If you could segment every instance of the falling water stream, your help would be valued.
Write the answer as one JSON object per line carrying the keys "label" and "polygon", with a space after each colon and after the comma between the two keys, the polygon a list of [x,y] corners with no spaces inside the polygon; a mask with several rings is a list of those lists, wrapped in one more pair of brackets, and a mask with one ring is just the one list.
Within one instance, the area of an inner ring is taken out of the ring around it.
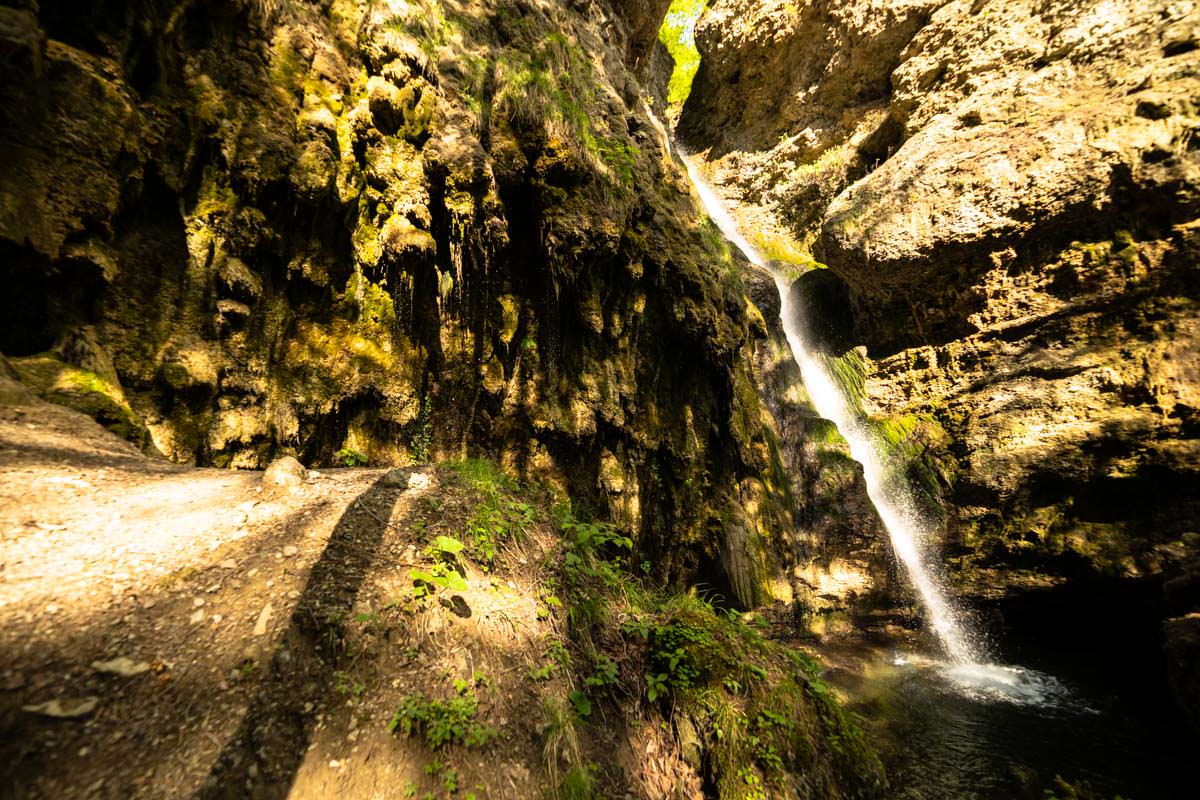
{"label": "falling water stream", "polygon": [[[864,417],[831,374],[825,359],[812,347],[800,309],[795,308],[789,279],[771,266],[740,232],[732,217],[698,169],[698,160],[679,152],[701,205],[729,242],[751,262],[772,274],[781,299],[781,322],[806,389],[818,414],[835,424],[863,471],[868,494],[888,533],[893,550],[919,596],[944,655],[938,659],[914,653],[880,652],[847,687],[861,711],[870,716],[898,798],[917,800],[1007,800],[1019,796],[1038,796],[1054,775],[1061,773],[1088,780],[1093,787],[1134,793],[1137,798],[1173,798],[1177,776],[1153,722],[1148,727],[1137,706],[1126,704],[1108,689],[1085,685],[1089,670],[1069,661],[1048,660],[1032,651],[1021,657],[1073,676],[1070,687],[1052,675],[1031,668],[991,662],[980,637],[948,595],[930,564],[933,540],[903,476],[897,473]],[[666,149],[671,149],[671,139],[660,121],[645,108]]]}
{"label": "falling water stream", "polygon": [[781,299],[781,321],[794,358],[799,367],[804,385],[818,414],[833,423],[847,442],[853,459],[862,466],[868,494],[888,533],[893,549],[916,589],[929,616],[932,628],[950,660],[956,665],[979,665],[982,655],[955,608],[927,566],[928,533],[906,485],[900,480],[890,479],[884,455],[860,416],[808,342],[803,327],[804,321],[793,307],[789,282],[781,273],[770,266],[738,230],[736,224],[715,193],[699,173],[693,159],[684,158],[688,174],[707,213],[729,241],[739,249],[750,262],[772,273]]}

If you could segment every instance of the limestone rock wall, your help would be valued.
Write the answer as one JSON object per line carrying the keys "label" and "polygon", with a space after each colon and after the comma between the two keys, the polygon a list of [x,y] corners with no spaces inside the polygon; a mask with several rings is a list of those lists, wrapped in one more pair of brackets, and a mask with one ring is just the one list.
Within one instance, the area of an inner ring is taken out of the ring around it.
{"label": "limestone rock wall", "polygon": [[761,333],[730,255],[697,215],[685,184],[646,115],[641,82],[663,2],[368,2],[356,0],[208,0],[77,3],[21,0],[0,5],[0,254],[8,277],[0,305],[0,347],[24,381],[46,396],[83,407],[125,435],[178,461],[257,468],[279,453],[294,453],[311,465],[406,462],[469,453],[497,456],[522,476],[557,483],[640,533],[642,548],[666,579],[705,578],[749,603],[764,599],[771,567],[791,549],[766,543],[789,529],[786,489],[773,480],[767,428],[749,376],[750,356]]}
{"label": "limestone rock wall", "polygon": [[679,131],[694,150],[704,148],[724,192],[741,203],[742,224],[770,254],[805,269],[816,260],[845,284],[854,335],[830,354],[862,362],[863,403],[919,483],[929,489],[931,511],[943,519],[944,547],[962,589],[987,595],[1087,578],[1172,576],[1200,546],[1200,405],[1200,238],[1200,10],[1195,3],[1142,1],[760,2],[717,0],[697,28],[702,64]]}
{"label": "limestone rock wall", "polygon": [[[1130,632],[1129,661],[1153,680],[1165,671],[1183,709],[1195,704],[1194,636],[1200,556],[1200,154],[1200,9],[1195,2],[920,2],[759,2],[717,0],[698,25],[701,68],[679,123],[679,134],[692,151],[705,151],[709,169],[753,243],[798,277],[792,292],[823,321],[816,337],[926,506],[955,592],[1023,614],[1064,596],[1083,609],[1089,590],[1159,598],[1121,606],[1107,624],[1162,627],[1162,636]],[[787,421],[806,418],[802,404],[774,409],[797,494],[808,499],[804,574],[834,576],[836,565],[866,568],[868,596],[888,596],[897,583],[870,548],[814,510],[837,501],[858,533],[873,531],[858,490],[826,457],[801,470],[813,431],[792,442]],[[831,582],[833,604],[863,608],[855,590]],[[1164,643],[1165,663],[1141,648]]]}

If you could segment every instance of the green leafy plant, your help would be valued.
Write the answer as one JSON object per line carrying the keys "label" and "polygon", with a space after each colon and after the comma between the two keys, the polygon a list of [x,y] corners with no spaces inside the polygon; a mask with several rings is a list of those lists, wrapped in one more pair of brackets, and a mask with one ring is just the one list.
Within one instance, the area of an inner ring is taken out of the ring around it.
{"label": "green leafy plant", "polygon": [[436,558],[435,562],[429,570],[411,569],[408,575],[414,583],[414,596],[422,597],[438,589],[447,589],[453,591],[466,591],[469,586],[457,557],[466,547],[460,540],[440,534],[425,551]]}
{"label": "green leafy plant", "polygon": [[530,670],[529,675],[531,679],[540,681],[549,680],[557,670],[567,670],[571,664],[571,657],[569,652],[562,642],[556,639],[549,644],[544,652],[546,662],[542,665]]}
{"label": "green leafy plant", "polygon": [[449,462],[447,466],[461,478],[469,487],[486,495],[494,495],[503,490],[511,490],[515,488],[513,480],[495,464],[485,459],[470,458],[462,460]]}
{"label": "green leafy plant", "polygon": [[589,688],[604,688],[616,684],[619,673],[618,665],[612,658],[603,654],[597,654],[592,675],[584,679],[584,685]]}
{"label": "green leafy plant", "polygon": [[405,697],[386,729],[392,733],[401,733],[407,736],[420,735],[431,749],[438,749],[451,744],[456,744],[468,747],[482,747],[498,735],[496,730],[475,720],[479,699],[473,694],[461,694],[448,700],[430,699],[421,694]]}
{"label": "green leafy plant", "polygon": [[345,467],[356,467],[365,466],[368,462],[368,457],[362,452],[348,446],[341,449],[335,453],[335,457],[338,463]]}
{"label": "green leafy plant", "polygon": [[632,539],[623,535],[610,523],[581,521],[572,516],[567,516],[560,521],[559,526],[567,537],[567,543],[563,558],[563,570],[568,579],[576,584],[587,579],[598,579],[606,588],[615,588],[623,582],[620,572],[625,563],[621,555],[609,555],[615,552],[632,550]]}
{"label": "green leafy plant", "polygon": [[431,399],[427,394],[422,401],[414,432],[410,443],[413,462],[425,462],[429,460],[431,453],[432,436],[431,423]]}
{"label": "green leafy plant", "polygon": [[483,564],[490,566],[494,562],[500,543],[520,538],[535,520],[536,512],[530,504],[493,495],[485,498],[467,524],[466,537],[471,544],[472,555]]}
{"label": "green leafy plant", "polygon": [[559,795],[562,800],[590,800],[597,797],[596,782],[595,776],[596,770],[596,764],[572,766],[564,775],[559,788]]}
{"label": "green leafy plant", "polygon": [[470,680],[462,679],[456,679],[452,681],[452,685],[457,693],[464,696],[474,688],[490,688],[491,684],[490,678],[485,674],[479,671],[475,671]]}
{"label": "green leafy plant", "polygon": [[440,563],[435,565],[428,571],[415,569],[410,570],[409,577],[414,583],[414,596],[421,597],[431,593],[433,589],[446,589],[452,591],[466,591],[470,585],[462,575]]}
{"label": "green leafy plant", "polygon": [[352,681],[348,674],[341,671],[334,673],[335,682],[333,687],[335,692],[357,699],[365,693],[366,687],[364,683],[356,681]]}
{"label": "green leafy plant", "polygon": [[569,695],[569,699],[576,713],[581,717],[586,717],[590,715],[592,710],[592,704],[586,693],[579,690],[572,690]]}
{"label": "green leafy plant", "polygon": [[652,703],[660,697],[665,696],[668,692],[668,676],[665,672],[656,674],[646,673],[645,677],[647,690],[647,697]]}

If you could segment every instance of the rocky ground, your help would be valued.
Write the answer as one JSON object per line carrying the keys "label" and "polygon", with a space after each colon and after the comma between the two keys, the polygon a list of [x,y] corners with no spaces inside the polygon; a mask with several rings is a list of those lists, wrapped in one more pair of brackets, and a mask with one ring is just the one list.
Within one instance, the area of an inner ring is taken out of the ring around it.
{"label": "rocky ground", "polygon": [[[527,752],[537,724],[527,710],[538,705],[518,685],[540,654],[538,642],[552,624],[537,617],[537,599],[526,584],[482,576],[450,612],[435,604],[419,615],[404,607],[413,589],[408,569],[426,562],[416,531],[433,532],[465,511],[470,492],[447,470],[342,469],[281,475],[183,468],[149,460],[81,415],[54,405],[4,407],[0,421],[3,540],[1,589],[4,794],[16,797],[148,797],[278,795],[290,781],[292,797],[391,796],[446,781],[446,774],[426,775],[426,754],[385,730],[388,720],[406,694],[450,688],[454,679],[468,680],[479,697],[480,715],[514,746],[507,760],[471,754],[451,766],[464,789],[484,782],[489,797],[529,797],[537,792],[540,753]],[[513,559],[528,562],[537,556],[533,537]]]}

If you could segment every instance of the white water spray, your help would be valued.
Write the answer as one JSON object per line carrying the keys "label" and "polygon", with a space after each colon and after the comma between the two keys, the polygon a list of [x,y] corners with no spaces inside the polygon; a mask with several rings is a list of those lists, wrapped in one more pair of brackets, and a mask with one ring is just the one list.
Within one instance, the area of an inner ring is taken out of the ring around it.
{"label": "white water spray", "polygon": [[925,554],[929,535],[908,489],[901,481],[888,481],[885,462],[872,434],[824,365],[813,353],[805,338],[791,301],[789,283],[780,273],[772,269],[741,233],[720,199],[700,174],[693,161],[681,153],[689,176],[706,211],[728,240],[742,251],[748,260],[772,273],[781,299],[781,319],[785,333],[809,396],[821,417],[833,422],[849,445],[852,457],[862,466],[868,493],[889,535],[892,546],[924,603],[934,631],[951,660],[959,665],[979,663],[980,657],[957,613],[926,565]]}

